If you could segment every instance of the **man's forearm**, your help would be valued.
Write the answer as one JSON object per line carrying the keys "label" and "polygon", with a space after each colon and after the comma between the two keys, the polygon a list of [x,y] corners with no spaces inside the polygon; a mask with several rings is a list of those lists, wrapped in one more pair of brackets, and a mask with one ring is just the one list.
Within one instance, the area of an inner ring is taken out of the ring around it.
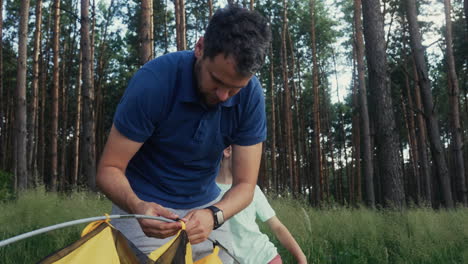
{"label": "man's forearm", "polygon": [[252,201],[254,194],[259,170],[262,151],[262,143],[250,146],[246,146],[232,145],[232,168],[233,184],[230,190],[225,194],[220,202],[216,204],[223,212],[225,218],[228,219],[248,206]]}
{"label": "man's forearm", "polygon": [[136,195],[132,189],[125,175],[119,168],[107,166],[99,169],[97,175],[97,184],[100,189],[111,201],[122,209],[130,213],[133,213],[133,208],[135,208],[136,204],[141,201]]}
{"label": "man's forearm", "polygon": [[239,212],[247,207],[252,201],[255,189],[255,185],[247,183],[239,183],[238,185],[233,185],[231,189],[224,195],[220,202],[214,204],[223,211],[224,217],[226,220],[230,218]]}

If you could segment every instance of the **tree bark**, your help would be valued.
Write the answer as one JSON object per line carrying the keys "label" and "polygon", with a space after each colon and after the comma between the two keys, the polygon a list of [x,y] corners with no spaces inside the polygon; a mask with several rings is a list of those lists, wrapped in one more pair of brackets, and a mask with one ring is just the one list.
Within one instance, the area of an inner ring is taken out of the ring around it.
{"label": "tree bark", "polygon": [[319,84],[318,73],[317,52],[315,34],[315,0],[310,0],[311,25],[311,38],[312,60],[312,67],[313,81],[312,85],[313,95],[313,120],[314,126],[313,133],[314,137],[312,169],[315,181],[316,192],[315,193],[315,199],[317,203],[321,202],[323,194],[323,179],[321,157],[321,145],[320,136],[321,132],[320,123],[320,101]]}
{"label": "tree bark", "polygon": [[49,183],[49,188],[53,191],[57,190],[58,168],[58,132],[59,98],[59,85],[60,87],[59,78],[59,61],[60,53],[59,55],[60,22],[60,0],[54,0],[54,18],[53,41],[53,77],[52,100],[51,122],[52,124],[50,134],[51,141],[50,145],[51,171],[51,177]]}
{"label": "tree bark", "polygon": [[72,173],[71,184],[74,187],[76,187],[79,179],[78,178],[80,174],[79,172],[80,164],[80,146],[81,130],[82,98],[82,86],[81,82],[82,78],[82,53],[80,50],[79,55],[79,70],[77,78],[76,87],[75,92],[76,90],[76,101],[77,99],[76,108],[75,130],[74,141],[74,149],[73,154],[74,160]]}
{"label": "tree bark", "polygon": [[276,114],[275,93],[274,66],[273,49],[271,45],[270,47],[270,91],[271,117],[271,158],[271,171],[272,169],[271,178],[273,180],[277,179],[277,173],[276,150]]}
{"label": "tree bark", "polygon": [[28,186],[27,155],[26,149],[27,137],[27,131],[26,127],[27,121],[26,87],[27,83],[26,81],[27,65],[26,67],[27,53],[28,27],[29,13],[29,0],[22,0],[20,8],[20,22],[18,36],[19,41],[18,46],[18,56],[17,81],[16,118],[16,148],[15,146],[16,154],[16,177],[18,185],[17,186],[20,191],[25,190]]}
{"label": "tree bark", "polygon": [[432,155],[437,172],[437,176],[441,184],[443,200],[446,207],[450,208],[454,207],[450,185],[450,179],[446,160],[439,130],[437,115],[433,102],[431,91],[431,87],[424,55],[424,49],[421,40],[421,35],[417,19],[416,3],[415,0],[406,0],[406,9],[410,32],[410,41],[412,50],[415,60],[416,67],[419,80],[419,85],[422,97],[422,102],[424,107],[424,111],[431,149]]}
{"label": "tree bark", "polygon": [[141,43],[140,58],[140,62],[142,65],[144,64],[153,58],[153,40],[151,37],[152,33],[151,32],[151,18],[153,15],[153,11],[151,3],[152,3],[152,0],[141,0],[141,12],[140,35]]}
{"label": "tree bark", "polygon": [[180,18],[181,24],[180,23],[181,28],[181,40],[182,50],[186,50],[187,49],[186,36],[186,22],[185,5],[185,1],[183,0],[179,0],[180,2],[179,7],[180,5],[180,12],[181,20]]}
{"label": "tree bark", "polygon": [[176,33],[177,50],[185,50],[186,48],[186,36],[185,15],[185,7],[184,0],[174,0],[175,7],[176,27]]}
{"label": "tree bark", "polygon": [[38,107],[39,99],[38,101],[39,87],[39,58],[41,45],[42,33],[41,35],[42,25],[42,0],[36,0],[35,13],[36,18],[35,21],[34,44],[33,53],[33,73],[31,103],[31,108],[30,115],[31,119],[29,123],[29,137],[28,166],[30,174],[34,180],[32,181],[35,182],[38,174],[37,169],[37,158],[35,154],[37,146],[37,133]]}
{"label": "tree bark", "polygon": [[421,163],[419,155],[419,150],[420,146],[418,144],[416,133],[416,127],[413,109],[416,109],[413,105],[413,98],[411,93],[410,84],[407,68],[405,63],[405,86],[407,102],[409,110],[407,112],[408,118],[405,118],[407,125],[409,142],[410,146],[410,150],[412,162],[412,166],[416,188],[415,200],[418,205],[420,204],[420,198],[422,197],[421,184],[421,178],[420,171],[417,165]]}
{"label": "tree bark", "polygon": [[[359,81],[357,78],[358,75],[357,70],[357,62],[356,41],[354,41],[353,50],[353,60],[352,91],[352,102],[354,110],[352,112],[352,146],[353,154],[352,159],[354,162],[354,166],[350,166],[355,169],[353,171],[353,175],[355,175],[357,191],[356,195],[357,199],[356,202],[361,204],[362,200],[361,179],[361,139],[360,123],[359,104]],[[356,35],[354,35],[354,39],[356,39]]]}
{"label": "tree bark", "polygon": [[84,99],[83,102],[83,143],[81,155],[81,160],[83,163],[82,168],[83,178],[86,178],[88,186],[91,190],[96,190],[96,183],[95,179],[96,173],[95,133],[94,88],[92,78],[92,70],[91,51],[89,31],[89,0],[81,0],[81,41],[82,63],[82,91]]}
{"label": "tree bark", "polygon": [[286,137],[285,141],[287,152],[286,156],[287,158],[288,175],[290,179],[291,185],[292,194],[296,196],[298,189],[297,183],[295,180],[294,172],[294,168],[293,161],[294,163],[292,144],[292,129],[291,104],[291,97],[290,90],[288,82],[288,67],[287,44],[286,46],[288,20],[287,17],[287,1],[283,0],[283,17],[282,34],[281,38],[282,42],[282,54],[283,74],[284,96],[284,105],[285,127],[286,131],[285,136]]}
{"label": "tree bark", "polygon": [[366,51],[369,75],[369,87],[372,87],[371,92],[371,97],[375,106],[375,115],[377,155],[379,162],[379,166],[384,188],[384,205],[400,208],[404,206],[405,198],[405,194],[403,188],[402,177],[401,158],[399,155],[399,144],[398,135],[396,128],[391,95],[387,82],[387,62],[386,58],[383,17],[380,8],[380,0],[368,0],[362,2],[363,14],[364,35],[366,43]]}
{"label": "tree bark", "polygon": [[451,142],[455,165],[454,173],[456,183],[456,199],[466,206],[468,205],[467,192],[465,177],[465,168],[463,154],[463,150],[462,129],[460,123],[460,111],[459,100],[460,92],[457,74],[455,64],[453,50],[452,24],[451,17],[451,0],[444,0],[444,5],[446,24],[446,54],[449,79],[451,84],[448,88],[451,121],[451,133],[452,138]]}
{"label": "tree bark", "polygon": [[358,73],[359,100],[360,129],[362,145],[362,163],[366,192],[366,203],[369,207],[373,208],[375,205],[374,182],[373,178],[374,176],[371,145],[370,128],[367,95],[367,90],[365,82],[364,48],[361,15],[362,15],[361,8],[361,0],[354,0],[354,18],[356,57]]}
{"label": "tree bark", "polygon": [[210,20],[213,15],[213,2],[212,0],[208,0],[209,12],[209,18]]}

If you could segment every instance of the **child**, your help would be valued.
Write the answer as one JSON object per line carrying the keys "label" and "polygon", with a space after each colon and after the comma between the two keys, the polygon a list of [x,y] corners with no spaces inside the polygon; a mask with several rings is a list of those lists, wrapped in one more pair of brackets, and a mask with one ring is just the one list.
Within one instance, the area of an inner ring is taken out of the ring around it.
{"label": "child", "polygon": [[[299,264],[307,264],[306,258],[300,247],[288,230],[275,215],[275,213],[269,204],[265,196],[259,187],[256,185],[253,201],[247,208],[237,214],[228,221],[232,233],[234,252],[237,259],[243,264],[278,264],[282,263],[281,258],[273,244],[269,241],[268,236],[260,232],[259,228],[255,221],[257,216],[261,221],[266,222],[282,245],[294,256]],[[216,180],[218,185],[223,193],[230,189],[232,182],[231,157],[231,145],[223,151],[223,158],[218,176]]]}

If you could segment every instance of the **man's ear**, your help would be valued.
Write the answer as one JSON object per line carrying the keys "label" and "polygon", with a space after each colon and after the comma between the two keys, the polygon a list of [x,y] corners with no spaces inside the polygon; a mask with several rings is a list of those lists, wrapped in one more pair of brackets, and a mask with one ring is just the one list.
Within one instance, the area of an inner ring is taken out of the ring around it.
{"label": "man's ear", "polygon": [[204,44],[203,46],[204,38],[205,37],[200,37],[195,46],[195,55],[197,59],[202,58],[203,56],[203,50]]}

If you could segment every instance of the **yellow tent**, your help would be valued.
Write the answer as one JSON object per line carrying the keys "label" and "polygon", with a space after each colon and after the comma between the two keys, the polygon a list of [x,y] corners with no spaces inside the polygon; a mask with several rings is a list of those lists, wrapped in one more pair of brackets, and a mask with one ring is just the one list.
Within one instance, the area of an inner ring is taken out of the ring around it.
{"label": "yellow tent", "polygon": [[[83,231],[80,239],[68,246],[50,255],[38,263],[40,264],[73,264],[77,263],[96,264],[108,263],[117,264],[137,264],[139,262],[133,251],[130,247],[125,237],[109,223],[109,219],[91,222]],[[174,238],[150,254],[146,262],[150,264],[223,264],[218,256],[219,247],[215,245],[213,253],[193,263],[191,246],[185,229],[185,225],[181,220],[182,228]]]}
{"label": "yellow tent", "polygon": [[[140,263],[126,238],[116,229],[110,223],[110,219],[119,218],[127,218],[132,217],[165,220],[157,217],[138,215],[118,215],[108,216],[104,218],[99,217],[77,220],[40,229],[5,240],[0,242],[0,247],[34,235],[71,225],[91,221],[88,219],[101,219],[88,224],[82,231],[81,238],[68,246],[48,256],[39,262],[39,264],[73,264],[78,263],[93,264],[97,263],[102,264],[110,263],[115,264],[135,264]],[[174,238],[147,256],[146,264],[223,264],[218,255],[220,244],[213,241],[214,248],[212,253],[204,258],[194,262],[192,258],[192,249],[185,229],[185,225],[181,220],[182,228]]]}

